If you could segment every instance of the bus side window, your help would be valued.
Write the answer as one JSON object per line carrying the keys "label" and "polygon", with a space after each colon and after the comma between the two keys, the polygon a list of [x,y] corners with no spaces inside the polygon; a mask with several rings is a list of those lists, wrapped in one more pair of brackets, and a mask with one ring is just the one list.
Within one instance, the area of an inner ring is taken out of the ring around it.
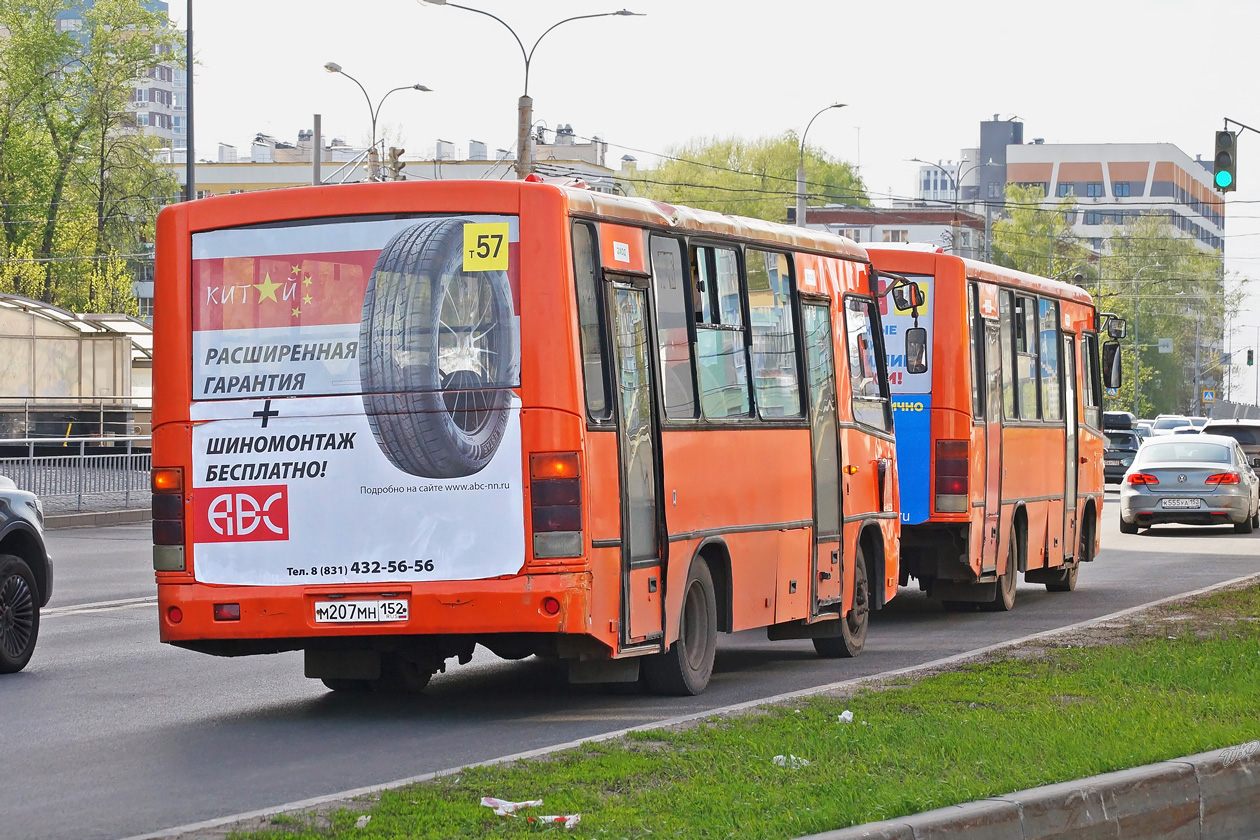
{"label": "bus side window", "polygon": [[978,285],[974,282],[970,282],[969,289],[970,302],[967,308],[969,341],[971,364],[971,393],[973,413],[974,418],[984,418],[984,404],[982,391],[983,375],[983,368],[980,352],[981,344],[977,333],[978,326],[979,294]]}
{"label": "bus side window", "polygon": [[1082,370],[1081,389],[1086,423],[1096,429],[1101,429],[1101,383],[1099,375],[1097,335],[1083,333],[1081,358]]}
{"label": "bus side window", "polygon": [[738,254],[732,249],[709,246],[691,246],[691,260],[696,292],[696,340],[701,406],[707,419],[729,419],[749,416],[751,410],[745,332],[742,313]]}
{"label": "bus side window", "polygon": [[1026,420],[1038,419],[1040,415],[1038,408],[1037,351],[1035,298],[1016,297],[1015,322],[1015,341],[1018,390],[1017,399],[1020,418]]}
{"label": "bus side window", "polygon": [[860,423],[886,431],[891,429],[889,406],[884,390],[887,378],[881,377],[877,361],[875,338],[873,328],[874,318],[872,301],[863,298],[849,297],[845,299],[845,321],[851,384],[852,407],[854,419]]}
{"label": "bus side window", "polygon": [[1002,402],[1004,419],[1011,420],[1017,418],[1015,401],[1016,383],[1014,372],[1014,292],[999,289],[1000,345],[1002,357]]}
{"label": "bus side window", "polygon": [[574,273],[576,284],[580,343],[587,410],[594,421],[608,421],[611,417],[606,392],[606,376],[600,334],[599,280],[600,276],[599,255],[593,226],[586,223],[575,223],[573,227]]}
{"label": "bus side window", "polygon": [[752,351],[753,378],[758,411],[762,418],[800,416],[801,408],[794,316],[791,293],[792,286],[791,261],[783,254],[747,249],[745,255]]}
{"label": "bus side window", "polygon": [[1041,402],[1043,419],[1057,421],[1062,420],[1061,395],[1061,373],[1059,361],[1059,306],[1057,301],[1039,299],[1041,367]]}
{"label": "bus side window", "polygon": [[650,242],[653,278],[656,296],[658,341],[665,415],[672,419],[693,419],[696,415],[695,386],[687,310],[687,281],[682,260],[681,242],[672,238],[653,235]]}

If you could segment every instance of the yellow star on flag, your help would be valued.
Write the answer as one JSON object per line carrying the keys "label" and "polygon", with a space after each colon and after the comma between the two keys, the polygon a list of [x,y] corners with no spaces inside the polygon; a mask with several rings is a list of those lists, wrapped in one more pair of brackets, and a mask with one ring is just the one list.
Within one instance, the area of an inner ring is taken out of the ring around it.
{"label": "yellow star on flag", "polygon": [[259,303],[269,300],[278,302],[276,295],[276,291],[281,288],[281,285],[272,281],[268,272],[265,276],[263,284],[254,284],[254,286],[259,292]]}
{"label": "yellow star on flag", "polygon": [[311,276],[308,274],[303,278],[302,283],[305,286],[309,286],[313,283]]}
{"label": "yellow star on flag", "polygon": [[302,300],[303,304],[310,304],[313,302],[313,298],[309,295],[305,295]]}
{"label": "yellow star on flag", "polygon": [[301,265],[293,265],[291,273],[297,275],[301,273]]}
{"label": "yellow star on flag", "polygon": [[295,308],[293,309],[292,310],[292,316],[296,317],[300,316],[301,312],[299,308]]}

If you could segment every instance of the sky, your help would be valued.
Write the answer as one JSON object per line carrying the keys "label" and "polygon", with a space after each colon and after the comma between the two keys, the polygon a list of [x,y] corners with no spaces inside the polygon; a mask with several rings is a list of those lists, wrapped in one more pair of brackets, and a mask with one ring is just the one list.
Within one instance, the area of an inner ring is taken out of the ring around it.
{"label": "sky", "polygon": [[[701,137],[766,137],[803,129],[815,112],[836,101],[847,107],[820,115],[809,130],[807,144],[858,166],[872,197],[913,195],[918,165],[908,159],[950,160],[977,143],[982,119],[1019,117],[1026,142],[1037,136],[1049,143],[1173,143],[1191,156],[1212,157],[1214,133],[1227,117],[1260,128],[1260,95],[1250,41],[1260,30],[1260,3],[1253,0],[981,0],[952,4],[914,0],[780,0],[770,3],[724,0],[464,0],[508,23],[528,49],[552,24],[572,16],[628,9],[645,15],[568,22],[548,34],[532,57],[528,79],[535,119],[550,127],[570,123],[579,138],[597,136],[607,141],[609,166],[628,153],[646,163],[673,147]],[[398,91],[381,106],[377,133],[427,158],[438,138],[451,141],[463,157],[472,138],[495,148],[512,148],[525,67],[521,51],[504,25],[482,15],[414,0],[303,0],[193,0],[195,154],[213,160],[222,141],[245,153],[258,132],[291,142],[321,114],[323,135],[365,145],[370,137],[369,101],[351,81],[323,70],[333,60],[364,85],[374,104],[390,88],[420,83],[433,92]],[[1226,272],[1234,278],[1260,278],[1260,134],[1245,131],[1239,138],[1238,190],[1226,196]],[[1233,322],[1233,349],[1260,344],[1260,281]],[[1256,366],[1242,369],[1234,399],[1254,402]],[[170,0],[171,19],[182,28],[188,0]]]}

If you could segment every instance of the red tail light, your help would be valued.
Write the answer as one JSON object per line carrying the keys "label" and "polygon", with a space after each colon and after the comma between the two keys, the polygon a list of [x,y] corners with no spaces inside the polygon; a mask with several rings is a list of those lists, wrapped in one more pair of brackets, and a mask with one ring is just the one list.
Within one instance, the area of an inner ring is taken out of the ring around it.
{"label": "red tail light", "polygon": [[151,473],[152,495],[152,525],[153,543],[157,546],[183,546],[185,542],[183,482],[182,467],[154,467]]}
{"label": "red tail light", "polygon": [[1239,484],[1239,476],[1235,473],[1222,473],[1209,476],[1205,482],[1208,485],[1235,485]]}
{"label": "red tail light", "polygon": [[935,451],[935,509],[939,512],[962,513],[967,511],[969,503],[969,440],[937,440]]}
{"label": "red tail light", "polygon": [[530,457],[530,499],[534,557],[540,559],[580,557],[584,552],[582,526],[582,492],[578,452],[560,452],[556,453],[533,453]]}
{"label": "red tail light", "polygon": [[1139,473],[1133,473],[1126,478],[1127,482],[1132,485],[1157,485],[1160,483],[1157,477],[1149,474]]}

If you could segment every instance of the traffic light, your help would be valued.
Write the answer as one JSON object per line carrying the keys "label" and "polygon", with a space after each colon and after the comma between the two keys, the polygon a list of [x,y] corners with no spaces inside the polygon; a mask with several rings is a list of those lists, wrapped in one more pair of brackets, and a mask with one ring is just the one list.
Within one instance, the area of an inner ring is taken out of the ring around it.
{"label": "traffic light", "polygon": [[389,147],[389,167],[391,180],[397,181],[404,180],[402,174],[402,169],[406,166],[405,162],[401,160],[401,156],[405,151],[405,149],[396,147]]}
{"label": "traffic light", "polygon": [[1236,154],[1237,134],[1227,130],[1216,131],[1214,166],[1214,184],[1218,190],[1224,192],[1236,190]]}
{"label": "traffic light", "polygon": [[1254,363],[1254,349],[1247,349],[1246,362],[1247,366],[1252,366]]}

